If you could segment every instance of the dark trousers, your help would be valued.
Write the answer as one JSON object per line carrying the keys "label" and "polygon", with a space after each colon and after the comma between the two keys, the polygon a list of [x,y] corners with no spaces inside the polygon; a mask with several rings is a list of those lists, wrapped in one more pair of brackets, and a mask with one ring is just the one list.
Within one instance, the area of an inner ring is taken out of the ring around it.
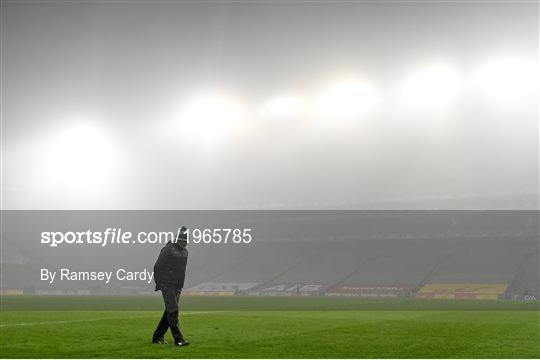
{"label": "dark trousers", "polygon": [[176,342],[182,340],[183,336],[180,330],[179,323],[179,311],[178,304],[180,296],[180,291],[172,289],[163,289],[161,290],[165,306],[165,310],[157,327],[153,335],[153,339],[159,339],[163,338],[169,327],[173,336],[173,337]]}

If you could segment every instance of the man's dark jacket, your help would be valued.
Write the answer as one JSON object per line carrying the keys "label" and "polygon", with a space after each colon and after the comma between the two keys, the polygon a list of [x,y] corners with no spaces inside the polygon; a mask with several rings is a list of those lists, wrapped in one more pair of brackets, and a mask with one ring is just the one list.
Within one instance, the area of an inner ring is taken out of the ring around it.
{"label": "man's dark jacket", "polygon": [[156,284],[155,290],[171,289],[181,291],[184,285],[186,266],[187,265],[188,253],[185,248],[180,247],[178,243],[169,242],[162,249],[154,266],[154,280]]}

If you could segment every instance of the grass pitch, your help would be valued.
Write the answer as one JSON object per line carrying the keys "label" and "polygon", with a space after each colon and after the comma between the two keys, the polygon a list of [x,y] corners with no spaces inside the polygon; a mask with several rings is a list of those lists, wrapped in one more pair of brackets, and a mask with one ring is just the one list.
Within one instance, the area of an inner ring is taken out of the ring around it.
{"label": "grass pitch", "polygon": [[371,300],[346,298],[186,297],[181,299],[181,322],[185,335],[192,343],[189,347],[179,348],[172,345],[154,345],[150,343],[152,332],[161,314],[162,302],[159,296],[135,297],[113,296],[109,297],[3,296],[0,329],[0,355],[4,358],[299,358],[501,358],[540,358],[540,313],[538,303],[522,303],[502,301],[457,301],[404,299],[386,300]]}

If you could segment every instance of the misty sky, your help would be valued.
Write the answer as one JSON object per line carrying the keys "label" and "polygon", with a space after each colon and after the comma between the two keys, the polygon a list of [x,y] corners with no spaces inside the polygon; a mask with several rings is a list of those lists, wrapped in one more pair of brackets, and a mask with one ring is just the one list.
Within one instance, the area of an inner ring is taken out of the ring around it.
{"label": "misty sky", "polygon": [[[507,57],[538,61],[538,4],[533,2],[453,3],[399,2],[286,3],[282,2],[181,2],[24,2],[2,1],[2,207],[8,209],[204,209],[307,207],[345,203],[358,208],[364,201],[399,197],[440,196],[476,193],[538,191],[538,113],[537,92],[511,101],[487,99],[468,86],[476,71],[488,62]],[[336,81],[360,77],[377,89],[378,101],[371,111],[351,120],[331,115],[302,114],[278,119],[261,116],[261,106],[284,92],[315,100],[320,90]],[[408,74],[433,61],[451,64],[458,70],[459,89],[452,102],[435,111],[409,111],[401,106],[394,91]],[[194,101],[208,92],[234,98],[240,113],[232,122],[218,105],[205,128],[182,119]],[[490,77],[490,87],[520,94],[521,89],[509,90],[506,82]]]}

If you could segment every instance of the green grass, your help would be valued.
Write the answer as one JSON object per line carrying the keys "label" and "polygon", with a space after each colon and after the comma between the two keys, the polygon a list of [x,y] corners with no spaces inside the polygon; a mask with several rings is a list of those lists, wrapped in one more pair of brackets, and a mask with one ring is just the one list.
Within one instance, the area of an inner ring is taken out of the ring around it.
{"label": "green grass", "polygon": [[159,319],[162,305],[160,297],[73,297],[14,296],[2,298],[0,337],[0,356],[8,358],[305,358],[540,358],[540,313],[537,303],[524,303],[501,301],[449,301],[402,299],[394,300],[372,300],[344,298],[186,297],[181,300],[184,313],[180,319],[186,336],[192,343],[191,347],[181,348],[149,344],[153,329]]}

